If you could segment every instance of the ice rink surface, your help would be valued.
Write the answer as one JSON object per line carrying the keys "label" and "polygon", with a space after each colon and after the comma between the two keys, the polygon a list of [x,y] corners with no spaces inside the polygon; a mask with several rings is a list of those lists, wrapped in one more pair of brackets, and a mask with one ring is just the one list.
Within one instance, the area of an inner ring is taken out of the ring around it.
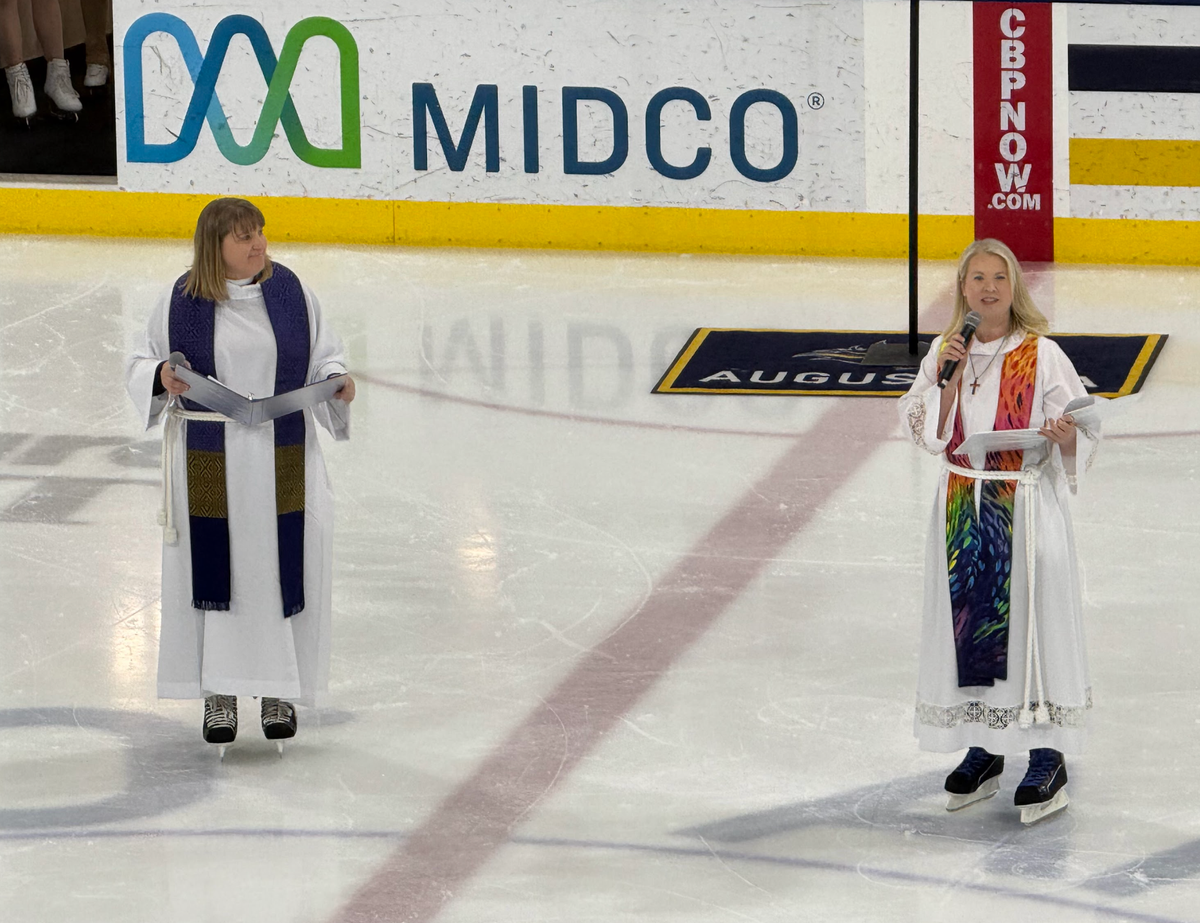
{"label": "ice rink surface", "polygon": [[[919,752],[911,733],[924,542],[938,463],[901,435],[892,399],[650,395],[650,388],[696,326],[897,329],[906,323],[904,262],[273,245],[271,252],[312,286],[344,340],[359,384],[351,442],[325,445],[337,502],[331,706],[300,712],[300,732],[282,760],[257,729],[257,708],[243,701],[241,733],[222,764],[200,737],[201,704],[155,699],[159,605],[159,431],[143,432],[123,391],[123,359],[141,336],[153,300],[190,262],[190,243],[0,236],[0,918],[7,923],[333,923],[436,920],[440,923],[848,923],[852,921],[1200,921],[1200,619],[1196,618],[1200,343],[1196,269],[1059,266],[1031,271],[1031,289],[1057,331],[1171,334],[1135,409],[1116,420],[1075,507],[1095,701],[1089,752],[1069,760],[1071,807],[1052,820],[1024,829],[1011,800],[1025,761],[1011,759],[999,797],[955,815],[945,812],[942,779],[959,757]],[[949,311],[953,264],[922,264],[923,329],[939,327]]]}

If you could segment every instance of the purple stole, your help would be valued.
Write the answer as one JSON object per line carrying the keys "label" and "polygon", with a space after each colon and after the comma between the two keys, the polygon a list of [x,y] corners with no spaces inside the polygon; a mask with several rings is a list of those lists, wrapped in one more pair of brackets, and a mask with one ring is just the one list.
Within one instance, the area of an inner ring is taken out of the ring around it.
{"label": "purple stole", "polygon": [[[225,451],[225,422],[192,421],[186,421],[187,475],[193,606],[198,609],[228,611],[231,598],[231,581]],[[303,577],[306,425],[303,411],[274,419],[275,469],[278,552],[283,615],[288,618],[304,609]],[[310,334],[306,299],[296,274],[276,262],[272,276],[261,285],[276,344],[276,395],[306,385],[310,355]],[[214,356],[215,302],[188,295],[183,289],[186,275],[178,280],[172,292],[169,320],[169,349],[184,353],[196,373],[220,378]],[[183,409],[202,411],[207,409],[182,396]]]}

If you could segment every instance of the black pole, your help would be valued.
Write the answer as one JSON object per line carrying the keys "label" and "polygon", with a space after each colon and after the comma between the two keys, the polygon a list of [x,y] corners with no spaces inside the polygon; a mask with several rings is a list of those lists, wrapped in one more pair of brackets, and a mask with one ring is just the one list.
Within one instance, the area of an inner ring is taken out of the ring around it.
{"label": "black pole", "polygon": [[930,345],[918,341],[917,268],[918,240],[918,173],[919,79],[919,0],[910,0],[909,119],[909,231],[908,246],[909,268],[909,334],[907,346],[901,343],[889,343],[885,340],[872,344],[861,361],[862,365],[909,367],[919,365]]}
{"label": "black pole", "polygon": [[916,356],[918,349],[917,325],[918,321],[917,288],[918,223],[918,154],[919,132],[919,14],[920,0],[910,0],[909,121],[909,233],[908,248],[909,270],[909,354]]}

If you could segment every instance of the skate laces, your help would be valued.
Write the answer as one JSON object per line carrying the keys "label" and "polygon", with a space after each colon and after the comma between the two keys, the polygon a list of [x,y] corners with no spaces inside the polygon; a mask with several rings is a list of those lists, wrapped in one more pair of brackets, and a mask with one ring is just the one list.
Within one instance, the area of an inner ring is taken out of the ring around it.
{"label": "skate laces", "polygon": [[285,724],[290,723],[295,713],[294,705],[276,698],[264,697],[262,702],[261,715],[263,725],[280,723]]}
{"label": "skate laces", "polygon": [[956,771],[970,775],[974,775],[982,771],[996,756],[982,748],[971,747]]}
{"label": "skate laces", "polygon": [[1031,752],[1029,766],[1023,784],[1040,786],[1049,780],[1057,769],[1060,762],[1058,753],[1052,749],[1036,749]]}
{"label": "skate laces", "polygon": [[226,727],[236,727],[237,720],[236,701],[235,697],[220,695],[206,696],[205,705],[205,723],[209,728]]}

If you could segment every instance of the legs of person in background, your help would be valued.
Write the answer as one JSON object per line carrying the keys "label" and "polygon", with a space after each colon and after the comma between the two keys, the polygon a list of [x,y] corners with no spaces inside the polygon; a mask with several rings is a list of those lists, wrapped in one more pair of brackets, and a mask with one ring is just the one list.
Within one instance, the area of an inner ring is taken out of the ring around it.
{"label": "legs of person in background", "polygon": [[57,0],[31,0],[35,31],[47,62],[47,75],[43,90],[52,103],[52,114],[64,114],[73,115],[82,109],[82,103],[71,82],[69,65],[65,58],[61,14]]}
{"label": "legs of person in background", "polygon": [[5,69],[14,117],[28,121],[36,113],[36,105],[31,78],[23,61],[22,35],[16,0],[0,0],[0,65]]}
{"label": "legs of person in background", "polygon": [[107,37],[110,26],[112,13],[112,0],[81,0],[81,8],[84,20],[86,33],[86,56],[87,66],[83,85],[88,88],[102,87],[107,84],[111,66]]}
{"label": "legs of person in background", "polygon": [[[69,66],[64,57],[61,15],[57,0],[30,0],[34,30],[48,64],[44,90],[58,113],[73,114],[83,109],[78,95],[71,84]],[[32,84],[23,61],[22,34],[16,0],[0,0],[0,62],[5,68],[13,105],[14,116],[28,120],[36,110],[36,103],[32,99]]]}
{"label": "legs of person in background", "polygon": [[0,0],[0,66],[7,69],[23,62],[22,33],[16,0]]}

